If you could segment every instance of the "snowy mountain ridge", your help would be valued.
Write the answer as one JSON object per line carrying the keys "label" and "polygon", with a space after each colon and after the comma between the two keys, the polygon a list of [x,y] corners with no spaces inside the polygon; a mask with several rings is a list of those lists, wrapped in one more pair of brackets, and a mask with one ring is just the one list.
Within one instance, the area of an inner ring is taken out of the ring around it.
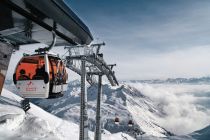
{"label": "snowy mountain ridge", "polygon": [[[102,115],[103,129],[107,132],[111,132],[113,135],[121,133],[126,133],[133,137],[134,137],[133,130],[138,129],[142,132],[146,133],[142,136],[147,139],[184,139],[182,140],[193,139],[194,135],[186,135],[194,131],[207,127],[209,120],[209,112],[208,108],[204,108],[202,104],[197,104],[195,97],[202,101],[208,102],[207,98],[210,91],[209,84],[173,84],[169,83],[159,84],[137,83],[129,82],[122,82],[120,86],[112,87],[108,84],[103,85]],[[31,101],[45,110],[65,120],[79,124],[80,96],[80,80],[69,82],[68,90],[64,97],[57,99],[35,99]],[[91,131],[95,131],[95,118],[97,85],[94,85],[88,88],[88,105],[89,127]],[[15,89],[11,84],[8,80],[9,84],[4,87],[11,89],[14,93]],[[115,117],[120,118],[120,124],[117,126],[114,122]],[[136,124],[132,127],[128,127],[128,122],[130,119]],[[173,136],[173,133],[178,134],[184,136]],[[193,125],[194,122],[200,122]]]}
{"label": "snowy mountain ridge", "polygon": [[[133,120],[135,125],[133,127],[137,128],[141,131],[146,133],[146,135],[150,135],[160,137],[165,137],[173,134],[165,129],[158,125],[158,123],[156,120],[156,116],[163,116],[164,114],[159,108],[153,105],[152,100],[145,96],[138,90],[128,85],[123,84],[117,87],[112,87],[106,83],[103,87],[103,91],[102,116],[102,120],[104,128],[112,133],[123,132],[130,133],[127,131],[131,131],[131,129],[128,125],[128,121]],[[80,92],[80,85],[79,81],[74,81],[69,84],[69,89],[65,95],[59,100],[54,99],[50,100],[45,99],[39,100],[33,100],[34,103],[43,108],[49,112],[57,116],[66,120],[72,121],[78,124],[79,122],[79,118],[80,98],[79,96]],[[90,130],[94,131],[95,121],[96,100],[97,90],[97,85],[94,85],[88,88],[88,106],[89,126]],[[115,117],[119,117],[120,121],[120,125],[116,125],[114,122]]]}
{"label": "snowy mountain ridge", "polygon": [[210,77],[201,77],[199,78],[168,78],[164,80],[159,79],[147,80],[134,80],[122,81],[125,83],[129,82],[134,83],[141,83],[156,84],[170,83],[173,84],[206,84],[208,83],[209,85],[210,81]]}

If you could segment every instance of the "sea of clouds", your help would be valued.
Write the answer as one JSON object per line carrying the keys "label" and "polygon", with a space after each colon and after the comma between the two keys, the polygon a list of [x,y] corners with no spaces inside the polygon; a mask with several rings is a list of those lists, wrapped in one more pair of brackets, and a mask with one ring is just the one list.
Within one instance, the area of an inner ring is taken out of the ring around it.
{"label": "sea of clouds", "polygon": [[201,85],[179,84],[152,84],[132,83],[128,83],[133,86],[139,90],[145,95],[151,98],[154,102],[154,104],[161,108],[162,112],[165,114],[164,117],[158,117],[157,115],[157,120],[161,126],[162,126],[168,130],[178,135],[182,135],[191,133],[192,132],[203,128],[209,125],[210,123],[210,85]]}

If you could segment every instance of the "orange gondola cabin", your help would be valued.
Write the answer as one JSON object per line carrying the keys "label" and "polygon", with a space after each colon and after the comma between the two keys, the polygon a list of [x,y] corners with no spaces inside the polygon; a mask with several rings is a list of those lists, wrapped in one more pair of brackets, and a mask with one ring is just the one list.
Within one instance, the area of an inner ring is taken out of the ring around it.
{"label": "orange gondola cabin", "polygon": [[43,53],[39,54],[37,54],[25,56],[21,59],[16,67],[15,72],[13,76],[13,80],[18,90],[18,93],[24,97],[25,98],[55,98],[59,97],[63,95],[63,92],[67,90],[67,81],[68,75],[64,64],[60,58],[53,54]]}

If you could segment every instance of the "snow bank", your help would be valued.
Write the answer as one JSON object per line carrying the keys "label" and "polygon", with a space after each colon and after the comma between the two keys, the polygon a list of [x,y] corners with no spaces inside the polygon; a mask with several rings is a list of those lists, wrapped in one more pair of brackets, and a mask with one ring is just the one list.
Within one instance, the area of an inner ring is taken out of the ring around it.
{"label": "snow bank", "polygon": [[11,130],[15,129],[24,121],[25,113],[22,109],[9,105],[0,105],[0,129],[4,130],[9,129],[7,130]]}
{"label": "snow bank", "polygon": [[[2,125],[0,125],[0,133],[5,133],[2,131],[6,129],[7,128],[11,128],[8,130],[11,130],[14,134],[9,133],[11,134],[6,138],[9,139],[13,139],[13,136],[20,137],[20,139],[50,139],[48,140],[56,139],[63,140],[71,138],[74,139],[78,139],[78,125],[63,120],[43,110],[35,105],[31,103],[30,102],[31,108],[26,115],[23,110],[18,107],[10,105],[6,105],[0,104],[0,118],[7,120],[3,122],[2,121]],[[4,89],[3,88],[2,96],[3,96],[9,99],[13,99],[15,101],[17,106],[17,102],[20,102],[21,98],[14,94]],[[6,133],[2,135],[6,136]]]}
{"label": "snow bank", "polygon": [[121,133],[109,134],[104,136],[103,139],[106,140],[121,140],[119,139],[128,140],[133,140],[135,139],[126,134],[119,132]]}

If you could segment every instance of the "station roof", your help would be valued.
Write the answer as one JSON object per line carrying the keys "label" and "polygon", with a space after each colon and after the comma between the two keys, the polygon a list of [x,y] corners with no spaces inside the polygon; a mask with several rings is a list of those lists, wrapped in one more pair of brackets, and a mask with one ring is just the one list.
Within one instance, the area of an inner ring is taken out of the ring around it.
{"label": "station roof", "polygon": [[77,45],[90,44],[93,39],[92,35],[89,29],[74,12],[70,9],[69,5],[62,0],[38,0],[40,1],[34,0],[0,0],[0,37],[5,38],[15,45],[21,45],[26,44],[37,43],[42,42],[40,43],[50,44],[53,38],[52,37],[51,32],[53,29],[57,36],[56,46],[71,45]]}

